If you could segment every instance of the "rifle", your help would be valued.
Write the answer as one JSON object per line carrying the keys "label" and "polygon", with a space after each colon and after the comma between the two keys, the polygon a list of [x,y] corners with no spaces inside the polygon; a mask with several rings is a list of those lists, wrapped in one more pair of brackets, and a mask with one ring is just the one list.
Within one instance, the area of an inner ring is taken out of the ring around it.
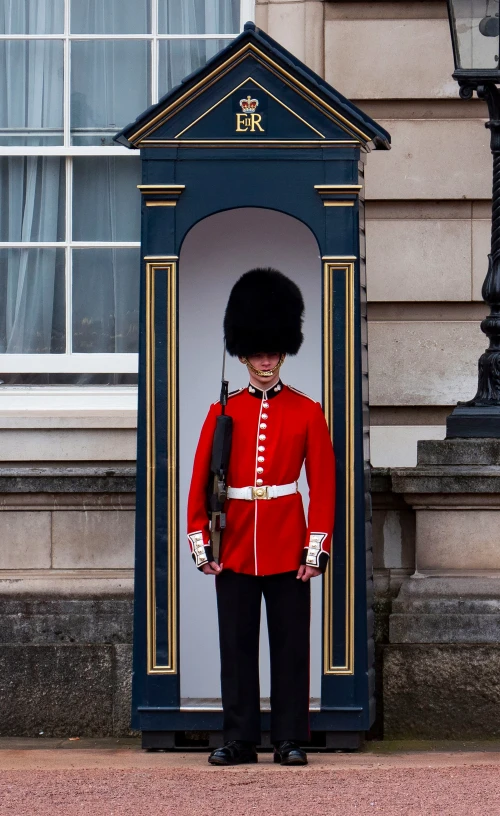
{"label": "rifle", "polygon": [[208,496],[208,510],[210,518],[210,540],[214,560],[218,563],[220,551],[221,535],[226,526],[226,515],[223,510],[227,495],[227,473],[231,448],[233,424],[232,417],[226,415],[225,410],[228,399],[228,382],[225,378],[225,360],[226,348],[224,343],[224,349],[220,397],[221,413],[217,418],[212,447]]}

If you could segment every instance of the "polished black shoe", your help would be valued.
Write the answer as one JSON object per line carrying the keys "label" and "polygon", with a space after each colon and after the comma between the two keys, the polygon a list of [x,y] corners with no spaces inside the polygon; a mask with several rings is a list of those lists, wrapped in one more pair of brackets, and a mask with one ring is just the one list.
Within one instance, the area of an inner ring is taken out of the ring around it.
{"label": "polished black shoe", "polygon": [[275,744],[274,751],[274,762],[283,765],[307,765],[308,763],[307,756],[298,743],[291,741],[282,741]]}
{"label": "polished black shoe", "polygon": [[223,747],[218,748],[211,753],[208,759],[209,764],[222,766],[233,765],[248,763],[257,763],[258,757],[254,743],[235,740],[224,743]]}

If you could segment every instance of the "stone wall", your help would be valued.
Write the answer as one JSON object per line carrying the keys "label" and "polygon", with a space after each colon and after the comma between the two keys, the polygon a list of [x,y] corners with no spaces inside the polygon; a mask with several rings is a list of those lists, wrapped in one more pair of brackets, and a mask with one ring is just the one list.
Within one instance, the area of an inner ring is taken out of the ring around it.
{"label": "stone wall", "polygon": [[0,736],[119,736],[129,733],[132,636],[135,469],[124,465],[88,466],[41,465],[37,467],[3,466],[0,470],[0,689]]}

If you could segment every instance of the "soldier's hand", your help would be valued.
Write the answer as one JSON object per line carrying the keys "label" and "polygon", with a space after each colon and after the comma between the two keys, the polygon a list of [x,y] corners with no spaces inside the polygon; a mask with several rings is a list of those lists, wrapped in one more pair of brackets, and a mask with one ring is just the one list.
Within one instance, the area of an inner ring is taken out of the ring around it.
{"label": "soldier's hand", "polygon": [[211,575],[216,575],[221,572],[223,568],[223,564],[217,565],[216,561],[211,561],[213,562],[208,562],[202,566],[202,570],[204,574]]}
{"label": "soldier's hand", "polygon": [[322,574],[320,569],[304,565],[300,565],[296,578],[305,582],[311,578],[316,577]]}

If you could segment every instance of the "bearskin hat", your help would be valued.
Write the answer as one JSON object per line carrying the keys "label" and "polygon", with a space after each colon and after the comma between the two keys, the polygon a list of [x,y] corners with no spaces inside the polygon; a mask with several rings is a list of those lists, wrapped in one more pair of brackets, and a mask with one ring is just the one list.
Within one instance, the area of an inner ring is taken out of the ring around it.
{"label": "bearskin hat", "polygon": [[281,272],[271,268],[255,268],[242,275],[232,288],[224,317],[224,335],[229,355],[242,357],[261,352],[278,352],[293,355],[297,354],[303,341],[302,326],[304,307],[303,297],[298,286]]}

